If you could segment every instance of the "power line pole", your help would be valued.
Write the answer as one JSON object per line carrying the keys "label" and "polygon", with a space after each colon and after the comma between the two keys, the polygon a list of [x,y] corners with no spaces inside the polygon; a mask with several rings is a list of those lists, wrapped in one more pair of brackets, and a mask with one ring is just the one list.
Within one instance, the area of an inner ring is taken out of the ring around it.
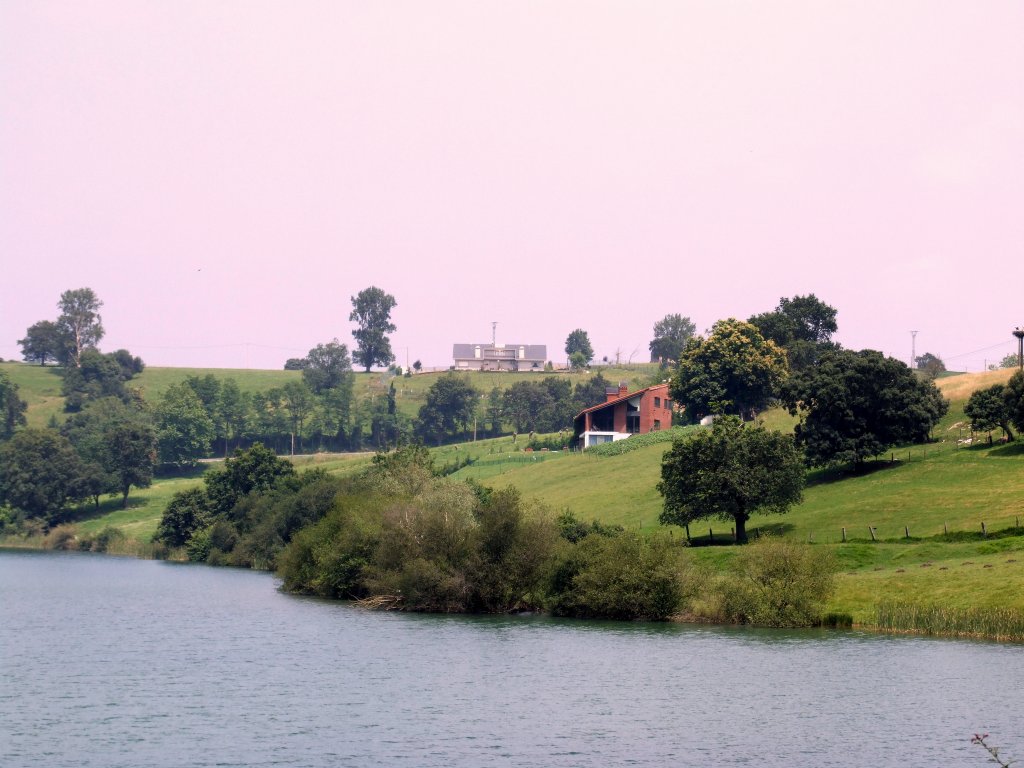
{"label": "power line pole", "polygon": [[1024,371],[1024,329],[1017,327],[1012,334],[1018,339],[1018,364],[1019,370]]}
{"label": "power line pole", "polygon": [[912,348],[911,363],[910,365],[911,369],[914,369],[916,364],[916,336],[918,332],[917,330],[910,331],[912,338]]}

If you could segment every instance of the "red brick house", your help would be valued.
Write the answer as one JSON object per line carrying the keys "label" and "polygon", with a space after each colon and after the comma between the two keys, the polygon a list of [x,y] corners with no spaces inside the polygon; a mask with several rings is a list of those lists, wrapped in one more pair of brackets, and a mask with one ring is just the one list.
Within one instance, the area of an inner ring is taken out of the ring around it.
{"label": "red brick house", "polygon": [[574,418],[574,444],[582,449],[603,443],[627,438],[634,434],[641,434],[670,428],[672,424],[672,406],[668,394],[668,384],[659,384],[629,394],[626,384],[620,384],[618,388],[606,390],[606,402],[583,410]]}

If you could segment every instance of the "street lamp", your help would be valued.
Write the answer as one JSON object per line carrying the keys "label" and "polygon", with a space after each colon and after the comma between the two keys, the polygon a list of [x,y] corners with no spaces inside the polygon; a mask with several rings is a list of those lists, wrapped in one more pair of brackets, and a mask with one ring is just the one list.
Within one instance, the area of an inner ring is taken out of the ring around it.
{"label": "street lamp", "polygon": [[1024,371],[1024,329],[1017,327],[1012,334],[1018,339],[1018,369]]}

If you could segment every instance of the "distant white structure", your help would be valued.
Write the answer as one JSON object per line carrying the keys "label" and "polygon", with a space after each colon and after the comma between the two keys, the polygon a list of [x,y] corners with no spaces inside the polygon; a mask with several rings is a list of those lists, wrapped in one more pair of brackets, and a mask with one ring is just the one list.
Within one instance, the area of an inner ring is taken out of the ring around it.
{"label": "distant white structure", "polygon": [[517,344],[500,344],[493,342],[487,343],[456,343],[453,347],[454,366],[456,370],[499,371],[536,371],[543,370],[547,358],[545,345]]}

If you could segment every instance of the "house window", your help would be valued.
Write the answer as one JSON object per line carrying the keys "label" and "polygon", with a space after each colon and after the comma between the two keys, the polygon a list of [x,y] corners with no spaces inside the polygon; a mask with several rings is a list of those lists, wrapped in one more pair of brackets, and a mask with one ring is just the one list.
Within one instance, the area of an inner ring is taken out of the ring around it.
{"label": "house window", "polygon": [[661,398],[656,396],[654,399],[654,405],[657,409],[661,407]]}
{"label": "house window", "polygon": [[661,429],[661,422],[659,419],[655,419],[653,423],[653,426],[652,431],[657,431]]}
{"label": "house window", "polygon": [[666,398],[664,402],[664,408],[667,410],[671,410],[671,403],[670,399]]}

